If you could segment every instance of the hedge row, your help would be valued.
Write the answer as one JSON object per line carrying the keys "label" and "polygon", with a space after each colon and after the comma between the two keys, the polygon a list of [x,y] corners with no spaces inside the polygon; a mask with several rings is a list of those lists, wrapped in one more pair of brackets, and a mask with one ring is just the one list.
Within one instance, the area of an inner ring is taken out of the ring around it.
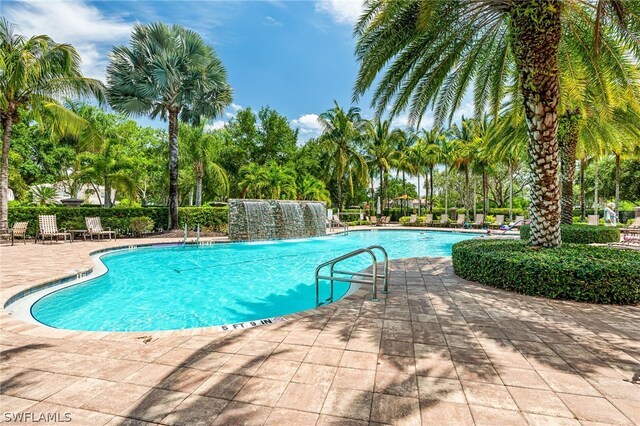
{"label": "hedge row", "polygon": [[[561,225],[561,238],[563,243],[587,244],[598,243],[602,244],[616,242],[620,242],[620,230],[615,227],[599,226],[574,224],[575,225]],[[524,241],[529,241],[531,229],[529,225],[520,226],[520,238]]]}
{"label": "hedge row", "polygon": [[593,246],[570,244],[564,244],[561,248],[536,250],[522,241],[504,240],[472,239],[454,244],[452,251],[453,268],[456,274],[463,278],[484,284],[528,295],[585,302],[624,304],[634,304],[640,302],[640,252]]}
{"label": "hedge row", "polygon": [[[57,215],[58,228],[73,229],[86,229],[85,217],[100,217],[103,226],[117,230],[121,233],[129,233],[131,229],[131,218],[148,217],[154,222],[153,230],[164,230],[168,228],[169,215],[167,207],[112,208],[92,207],[59,207],[36,206],[38,207],[13,207],[9,209],[9,224],[21,221],[29,221],[27,233],[32,236],[36,234],[39,215]],[[182,226],[186,221],[192,229],[198,223],[203,227],[219,230],[227,223],[228,207],[179,207],[179,214],[180,222]]]}

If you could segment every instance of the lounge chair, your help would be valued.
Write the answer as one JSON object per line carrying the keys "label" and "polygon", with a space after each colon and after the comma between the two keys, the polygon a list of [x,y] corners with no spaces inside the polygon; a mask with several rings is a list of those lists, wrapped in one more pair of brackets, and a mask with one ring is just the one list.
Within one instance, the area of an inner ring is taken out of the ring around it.
{"label": "lounge chair", "polygon": [[599,225],[599,215],[588,215],[588,225],[595,226]]}
{"label": "lounge chair", "polygon": [[371,224],[372,225],[376,225],[377,227],[377,216],[370,216],[369,220]]}
{"label": "lounge chair", "polygon": [[464,214],[458,214],[457,217],[457,222],[452,226],[455,228],[464,226],[465,222],[466,215]]}
{"label": "lounge chair", "polygon": [[386,225],[390,224],[391,218],[390,216],[383,216],[382,220],[382,224],[385,225]]}
{"label": "lounge chair", "polygon": [[477,228],[482,228],[484,225],[484,214],[476,214],[475,222],[472,225],[472,227]]}
{"label": "lounge chair", "polygon": [[412,214],[410,217],[410,219],[407,223],[407,225],[415,225],[417,221],[417,216],[416,214]]}
{"label": "lounge chair", "polygon": [[622,235],[622,243],[636,244],[640,242],[640,217],[636,217],[632,223],[627,227],[621,229]]}
{"label": "lounge chair", "polygon": [[424,224],[426,227],[431,226],[433,226],[433,214],[426,214],[425,218],[425,222]]}
{"label": "lounge chair", "polygon": [[111,230],[111,228],[103,228],[101,222],[101,217],[85,217],[85,221],[87,229],[87,234],[93,241],[93,236],[97,235],[99,240],[104,236],[108,236],[110,241],[112,236],[116,240],[116,235],[114,231]]}
{"label": "lounge chair", "polygon": [[65,242],[66,242],[68,236],[70,242],[72,242],[72,238],[71,234],[64,229],[58,229],[57,224],[57,220],[55,215],[41,215],[38,217],[39,221],[39,230],[35,240],[36,244],[39,237],[44,242],[46,237],[50,237],[49,238],[52,243],[54,236],[57,241],[59,237],[63,237]]}
{"label": "lounge chair", "polygon": [[444,227],[448,227],[449,223],[448,214],[444,213],[443,213],[440,218],[440,222],[438,222],[438,226]]}
{"label": "lounge chair", "polygon": [[24,222],[18,222],[14,223],[14,224],[10,231],[11,233],[11,245],[14,245],[14,239],[17,237],[21,237],[23,240],[24,244],[26,244],[26,234],[28,223],[28,221]]}
{"label": "lounge chair", "polygon": [[505,217],[505,215],[496,215],[496,221],[491,225],[496,228],[500,228],[504,223]]}
{"label": "lounge chair", "polygon": [[516,216],[515,219],[513,226],[514,227],[518,227],[523,225],[525,221],[525,220],[524,216]]}

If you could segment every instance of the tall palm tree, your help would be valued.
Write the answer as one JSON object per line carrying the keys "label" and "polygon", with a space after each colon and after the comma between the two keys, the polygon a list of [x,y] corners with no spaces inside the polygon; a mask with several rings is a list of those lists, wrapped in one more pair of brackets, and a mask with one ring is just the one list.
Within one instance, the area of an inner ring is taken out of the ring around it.
{"label": "tall palm tree", "polygon": [[469,179],[472,168],[475,153],[476,141],[475,129],[476,123],[473,119],[465,119],[463,116],[460,127],[455,123],[448,131],[453,147],[451,162],[451,167],[464,175],[464,182],[463,197],[465,211],[468,217],[471,199]]}
{"label": "tall palm tree", "polygon": [[335,101],[333,108],[320,114],[318,120],[321,125],[323,132],[320,138],[321,145],[329,157],[327,167],[331,178],[335,180],[337,193],[336,198],[338,210],[343,207],[343,183],[346,181],[353,196],[354,190],[354,180],[366,185],[368,170],[366,162],[360,153],[357,145],[362,136],[364,122],[361,117],[359,108],[351,107],[348,111],[344,111]]}
{"label": "tall palm tree", "polygon": [[101,82],[83,76],[80,67],[81,59],[76,50],[70,45],[57,43],[45,35],[39,35],[28,38],[18,34],[18,28],[0,16],[0,121],[2,128],[2,153],[0,171],[0,230],[6,230],[8,226],[8,180],[9,158],[13,125],[21,120],[21,111],[30,110],[34,118],[39,121],[45,120],[56,135],[77,134],[86,129],[87,123],[79,117],[61,105],[59,97],[66,96],[88,97],[93,96],[102,101],[104,88]]}
{"label": "tall palm tree", "polygon": [[[406,167],[407,172],[411,175],[417,177],[417,181],[418,199],[419,203],[418,208],[418,214],[420,217],[422,203],[420,177],[424,174],[426,175],[427,171],[429,154],[429,148],[422,137],[418,137],[417,142],[407,150],[403,157]],[[426,194],[424,199],[428,199],[428,194]]]}
{"label": "tall palm tree", "polygon": [[201,123],[196,126],[184,123],[180,123],[179,128],[179,141],[182,146],[181,154],[188,166],[192,168],[196,181],[196,195],[195,199],[197,208],[202,205],[202,197],[203,181],[206,176],[212,186],[216,188],[220,195],[227,195],[229,191],[229,181],[227,173],[223,167],[216,162],[218,152],[219,142],[214,134],[205,130],[205,124]]}
{"label": "tall palm tree", "polygon": [[367,161],[367,167],[378,169],[379,185],[379,192],[385,203],[387,209],[389,205],[388,194],[388,177],[392,164],[397,156],[397,152],[395,149],[396,140],[400,138],[401,134],[391,130],[391,120],[383,120],[385,121],[366,122],[363,136],[365,141],[365,150]]}
{"label": "tall palm tree", "polygon": [[178,120],[198,125],[203,118],[212,118],[222,113],[223,109],[232,102],[232,91],[227,82],[226,71],[212,47],[206,45],[198,34],[178,25],[168,26],[160,22],[146,25],[139,24],[134,27],[129,47],[120,45],[112,49],[107,70],[108,96],[110,105],[117,111],[131,115],[157,117],[169,121],[169,189],[170,229],[178,229]]}
{"label": "tall palm tree", "polygon": [[425,165],[429,171],[429,175],[430,213],[433,213],[433,202],[434,190],[433,171],[438,164],[443,164],[448,167],[446,155],[448,144],[444,133],[437,127],[433,127],[432,129],[423,131],[421,139],[425,146]]}
{"label": "tall palm tree", "polygon": [[410,129],[404,130],[397,129],[394,132],[395,153],[391,159],[391,165],[398,173],[402,173],[403,191],[402,190],[405,203],[404,214],[406,217],[408,204],[406,180],[406,173],[411,173],[414,168],[409,159],[409,153],[411,149],[415,145],[419,138],[418,134],[414,131]]}
{"label": "tall palm tree", "polygon": [[[613,0],[587,1],[540,0],[535,2],[506,0],[450,1],[403,1],[369,0],[355,30],[357,37],[356,56],[361,64],[354,91],[356,99],[378,81],[371,101],[379,116],[389,107],[391,115],[396,115],[408,107],[412,122],[418,122],[427,108],[435,105],[436,123],[440,123],[460,106],[467,89],[473,84],[476,117],[487,107],[496,118],[505,95],[505,84],[515,80],[521,96],[527,127],[531,175],[531,245],[557,248],[560,244],[560,195],[558,177],[559,156],[557,138],[559,90],[560,85],[558,53],[564,51],[596,61],[600,55],[614,58],[609,49],[614,40],[624,40],[638,57],[640,46],[637,35],[640,24],[640,3]],[[608,66],[616,68],[615,60],[610,60]]]}

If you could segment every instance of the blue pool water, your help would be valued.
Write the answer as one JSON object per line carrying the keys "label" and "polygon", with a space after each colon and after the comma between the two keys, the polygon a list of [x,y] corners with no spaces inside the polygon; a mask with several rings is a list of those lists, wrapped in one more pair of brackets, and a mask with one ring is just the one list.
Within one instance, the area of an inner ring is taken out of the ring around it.
{"label": "blue pool water", "polygon": [[[341,235],[309,239],[221,244],[206,246],[187,246],[144,248],[114,252],[101,258],[110,271],[100,277],[53,293],[41,299],[32,306],[32,314],[38,321],[53,327],[76,330],[107,331],[143,331],[180,329],[237,323],[294,313],[315,307],[315,289],[314,272],[318,264],[356,249],[373,245],[381,245],[387,250],[390,259],[413,257],[450,256],[452,244],[472,237],[468,235],[441,232],[395,231],[362,231]],[[360,270],[370,265],[370,257],[362,256],[344,262],[339,269]],[[347,292],[349,284],[335,283],[335,301]],[[328,282],[321,285],[321,301],[329,296]]]}

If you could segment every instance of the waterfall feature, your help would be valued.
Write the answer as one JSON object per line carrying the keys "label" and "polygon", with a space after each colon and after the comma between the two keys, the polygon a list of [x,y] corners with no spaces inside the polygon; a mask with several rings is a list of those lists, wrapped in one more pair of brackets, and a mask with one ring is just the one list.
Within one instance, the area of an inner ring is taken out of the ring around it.
{"label": "waterfall feature", "polygon": [[276,205],[278,206],[280,215],[276,217],[277,227],[277,234],[278,238],[294,238],[307,235],[306,231],[304,218],[302,209],[299,203],[287,201],[276,201]]}
{"label": "waterfall feature", "polygon": [[306,201],[270,200],[258,200],[232,199],[229,202],[228,227],[230,240],[259,240],[281,238],[295,238],[324,235],[326,234],[326,209],[323,203]]}
{"label": "waterfall feature", "polygon": [[305,224],[308,236],[317,236],[326,234],[326,210],[324,204],[317,202],[310,202],[305,204],[304,209]]}
{"label": "waterfall feature", "polygon": [[272,239],[276,237],[275,228],[276,230],[275,223],[272,209],[269,203],[265,201],[243,201],[246,217],[247,240],[255,240]]}

